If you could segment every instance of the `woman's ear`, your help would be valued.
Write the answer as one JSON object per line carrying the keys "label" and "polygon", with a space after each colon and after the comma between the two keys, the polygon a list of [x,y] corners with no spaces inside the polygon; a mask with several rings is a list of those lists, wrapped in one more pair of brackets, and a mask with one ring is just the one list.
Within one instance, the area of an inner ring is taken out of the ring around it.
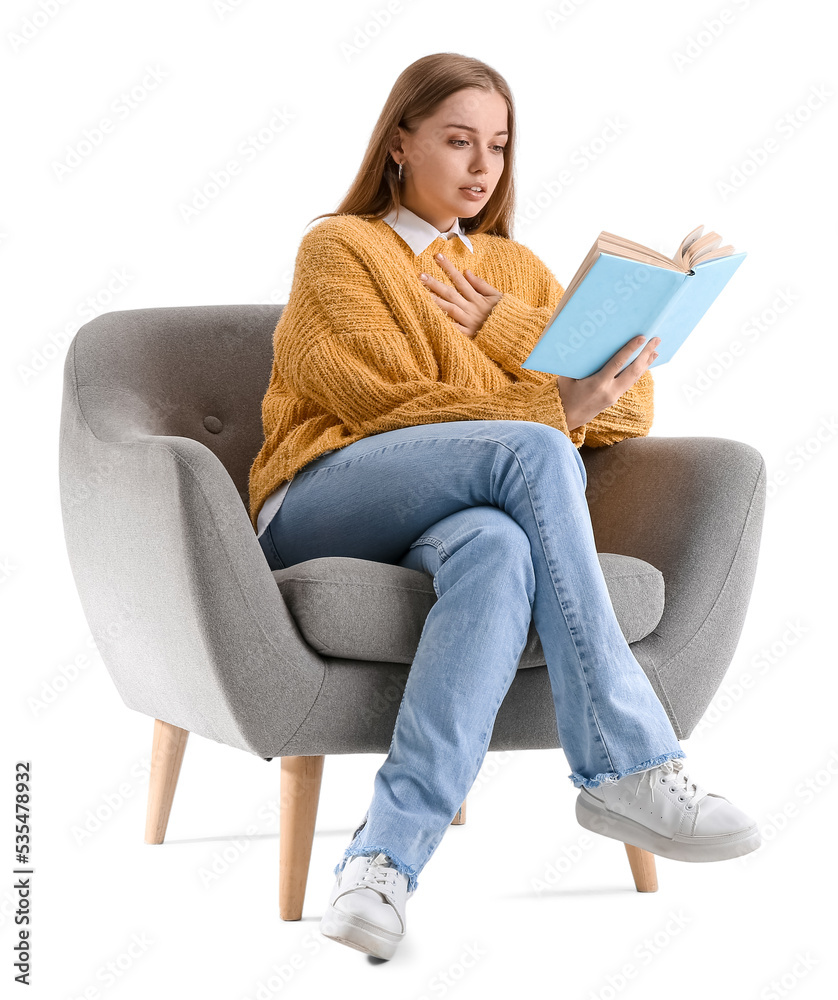
{"label": "woman's ear", "polygon": [[388,150],[397,163],[404,158],[405,154],[403,143],[405,136],[400,126],[396,126],[397,131],[393,135],[390,140]]}

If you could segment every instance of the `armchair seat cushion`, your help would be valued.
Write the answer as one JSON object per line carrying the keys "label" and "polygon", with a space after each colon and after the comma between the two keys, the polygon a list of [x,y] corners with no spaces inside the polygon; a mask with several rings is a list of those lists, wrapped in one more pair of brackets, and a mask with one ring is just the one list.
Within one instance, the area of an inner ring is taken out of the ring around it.
{"label": "armchair seat cushion", "polygon": [[[411,664],[414,658],[427,615],[437,599],[431,575],[411,568],[348,557],[324,557],[310,560],[272,572],[286,605],[306,643],[322,655],[353,660]],[[663,615],[664,605],[664,579],[661,571],[642,559],[620,554],[598,553],[598,557],[618,623],[628,643],[638,641],[653,631]],[[546,662],[539,637],[531,621],[527,642],[518,668],[544,666]]]}

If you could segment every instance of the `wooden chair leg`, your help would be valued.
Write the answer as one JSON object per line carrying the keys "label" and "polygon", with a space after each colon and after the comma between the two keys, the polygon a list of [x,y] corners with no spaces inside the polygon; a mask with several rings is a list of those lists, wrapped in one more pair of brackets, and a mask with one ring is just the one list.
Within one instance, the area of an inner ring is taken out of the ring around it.
{"label": "wooden chair leg", "polygon": [[626,843],[625,846],[637,891],[642,892],[654,892],[658,890],[655,860],[654,854]]}
{"label": "wooden chair leg", "polygon": [[466,815],[466,800],[463,800],[462,805],[453,819],[451,825],[462,825],[465,823]]}
{"label": "wooden chair leg", "polygon": [[145,835],[145,844],[159,844],[163,843],[189,732],[171,724],[155,719],[154,725]]}
{"label": "wooden chair leg", "polygon": [[310,861],[325,755],[312,756],[285,756],[281,758],[280,847],[279,902],[281,920],[301,920]]}

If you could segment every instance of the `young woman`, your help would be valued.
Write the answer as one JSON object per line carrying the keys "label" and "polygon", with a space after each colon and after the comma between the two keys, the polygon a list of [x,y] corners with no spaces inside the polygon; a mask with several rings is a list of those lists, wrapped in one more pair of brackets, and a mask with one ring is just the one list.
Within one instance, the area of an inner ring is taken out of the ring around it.
{"label": "young woman", "polygon": [[349,556],[419,569],[433,575],[437,601],[428,615],[405,688],[387,758],[375,776],[373,799],[335,871],[336,881],[320,928],[327,937],[387,959],[405,934],[405,903],[472,785],[486,753],[497,711],[516,673],[532,619],[545,652],[561,744],[584,802],[580,822],[652,852],[685,861],[720,861],[758,848],[757,824],[737,807],[688,778],[671,721],[620,631],[598,561],[586,498],[586,469],[577,448],[604,446],[649,432],[653,411],[652,361],[657,337],[618,375],[643,338],[631,339],[597,374],[579,380],[521,369],[564,289],[533,251],[510,239],[516,123],[510,88],[496,70],[473,58],[444,52],[418,59],[399,76],[383,108],[355,180],[336,213],[327,213],[301,240],[289,299],[276,329],[272,378],[263,403],[265,441],[250,473],[251,519],[272,570],[322,556]]}

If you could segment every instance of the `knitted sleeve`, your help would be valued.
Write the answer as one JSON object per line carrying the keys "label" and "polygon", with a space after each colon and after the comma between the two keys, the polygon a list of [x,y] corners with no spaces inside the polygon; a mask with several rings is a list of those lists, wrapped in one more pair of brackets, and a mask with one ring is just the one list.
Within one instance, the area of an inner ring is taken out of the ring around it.
{"label": "knitted sleeve", "polygon": [[494,390],[451,384],[429,378],[418,362],[367,264],[351,247],[333,235],[321,236],[316,228],[308,233],[301,248],[300,299],[306,301],[304,336],[280,359],[284,374],[297,391],[337,417],[351,433],[370,435],[402,427],[436,422],[485,419],[515,419],[543,422],[570,436],[554,376],[534,384],[516,381]]}
{"label": "knitted sleeve", "polygon": [[519,367],[529,355],[545,328],[556,306],[564,293],[564,289],[546,265],[531,251],[522,245],[515,244],[524,254],[528,272],[536,277],[533,302],[528,302],[510,293],[505,293],[486,318],[474,338],[474,344],[506,371],[518,379],[527,380],[535,374],[543,379],[543,374]]}
{"label": "knitted sleeve", "polygon": [[[530,265],[541,278],[535,304],[531,305],[512,295],[505,293],[484,322],[473,340],[485,353],[515,377],[525,381],[543,375],[520,367],[535,345],[565,290],[547,266],[529,248],[519,245]],[[653,381],[649,369],[611,406],[580,427],[570,432],[571,439],[579,446],[583,443],[592,447],[609,445],[628,437],[646,436],[653,422]]]}
{"label": "knitted sleeve", "polygon": [[[530,302],[510,293],[505,293],[486,318],[473,339],[473,343],[504,370],[520,382],[540,385],[550,375],[533,370],[520,368],[521,364],[530,354],[565,290],[550,270],[530,249],[520,244],[515,244],[521,253],[528,272],[535,276],[534,301]],[[568,433],[574,444],[578,447],[585,443],[586,427],[570,429]]]}
{"label": "knitted sleeve", "polygon": [[647,436],[651,428],[654,417],[654,400],[653,396],[654,384],[651,372],[648,368],[640,377],[613,405],[602,411],[585,425],[585,444],[595,448],[612,444],[629,437]]}

